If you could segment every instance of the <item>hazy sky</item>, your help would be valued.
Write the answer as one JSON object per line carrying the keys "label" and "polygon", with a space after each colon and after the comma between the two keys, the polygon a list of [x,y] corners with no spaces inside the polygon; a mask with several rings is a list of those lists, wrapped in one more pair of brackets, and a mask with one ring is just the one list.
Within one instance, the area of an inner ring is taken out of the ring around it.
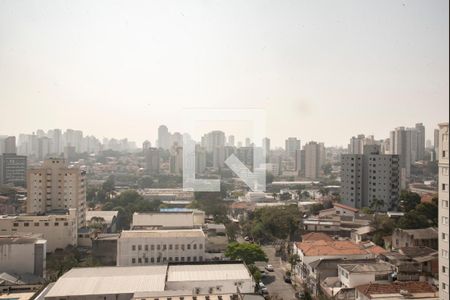
{"label": "hazy sky", "polygon": [[[375,134],[376,138],[387,137],[390,129],[401,125],[414,126],[414,122],[425,122],[429,139],[436,124],[448,120],[449,79],[448,75],[449,29],[448,0],[407,1],[381,0],[364,1],[210,0],[84,1],[34,1],[0,0],[0,134],[28,133],[37,129],[74,128],[99,137],[125,137],[140,142],[145,139],[155,140],[158,125],[164,123],[173,131],[183,131],[180,119],[184,108],[259,108],[267,111],[267,132],[273,144],[281,145],[287,136],[298,136],[302,141],[312,140],[323,141],[329,145],[344,145],[353,134]],[[235,133],[240,140],[243,130]]]}

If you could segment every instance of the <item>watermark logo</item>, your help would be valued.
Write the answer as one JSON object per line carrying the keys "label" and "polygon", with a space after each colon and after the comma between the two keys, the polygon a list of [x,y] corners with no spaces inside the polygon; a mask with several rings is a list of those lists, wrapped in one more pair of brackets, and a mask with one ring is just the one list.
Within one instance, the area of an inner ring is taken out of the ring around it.
{"label": "watermark logo", "polygon": [[[183,123],[185,132],[195,132],[196,125],[201,122],[207,121],[220,122],[231,122],[246,121],[252,125],[250,140],[262,142],[266,136],[265,132],[266,126],[266,115],[264,110],[260,109],[185,109],[183,112]],[[223,159],[225,164],[229,168],[253,191],[265,191],[266,187],[266,150],[262,144],[260,148],[254,144],[250,147],[246,147],[247,155],[251,155],[252,166],[246,165],[234,153]],[[220,192],[220,179],[196,179],[196,143],[187,133],[183,137],[183,189],[191,191],[212,192]]]}

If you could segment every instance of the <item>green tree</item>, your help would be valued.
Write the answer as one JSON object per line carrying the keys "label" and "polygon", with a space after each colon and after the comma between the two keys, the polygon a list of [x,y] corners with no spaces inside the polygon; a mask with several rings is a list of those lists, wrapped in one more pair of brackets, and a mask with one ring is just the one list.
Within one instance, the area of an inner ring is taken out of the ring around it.
{"label": "green tree", "polygon": [[430,222],[431,227],[432,226],[438,226],[438,205],[434,203],[422,203],[418,205],[417,205],[415,209],[416,212],[421,215],[426,217]]}
{"label": "green tree", "polygon": [[385,205],[385,204],[384,200],[380,199],[378,199],[374,197],[370,203],[370,208],[376,213],[380,211]]}
{"label": "green tree", "polygon": [[228,245],[228,246],[225,252],[225,256],[233,260],[242,260],[248,265],[254,264],[257,261],[266,261],[268,260],[266,255],[260,246],[256,244],[248,243],[232,243]]}
{"label": "green tree", "polygon": [[413,211],[408,212],[402,217],[398,220],[397,226],[402,229],[417,229],[426,228],[430,226],[428,219],[423,215],[419,214],[416,210],[411,210]]}
{"label": "green tree", "polygon": [[405,190],[401,191],[401,192],[399,200],[400,200],[400,209],[404,212],[408,212],[414,209],[421,202],[421,198],[419,194]]}
{"label": "green tree", "polygon": [[147,188],[151,188],[153,184],[153,181],[152,177],[148,176],[143,176],[138,180],[138,184],[139,188],[143,189]]}
{"label": "green tree", "polygon": [[310,207],[309,212],[312,215],[317,215],[320,211],[325,209],[325,208],[323,204],[317,203],[318,204],[314,204]]}

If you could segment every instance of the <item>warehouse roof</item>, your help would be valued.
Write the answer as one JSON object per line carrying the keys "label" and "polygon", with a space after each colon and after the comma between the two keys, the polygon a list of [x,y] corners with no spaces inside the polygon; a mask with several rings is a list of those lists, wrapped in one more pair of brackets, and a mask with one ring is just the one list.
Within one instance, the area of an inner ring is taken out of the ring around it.
{"label": "warehouse roof", "polygon": [[204,281],[227,280],[251,280],[251,276],[244,264],[237,264],[214,264],[213,266],[210,264],[175,265],[169,266],[167,281],[169,282],[180,281]]}
{"label": "warehouse roof", "polygon": [[148,291],[163,291],[165,286],[165,278],[167,265],[156,265],[152,266],[130,267],[107,267],[85,268],[76,268],[72,269],[66,273],[59,279],[45,297],[61,297],[85,295],[123,294]]}

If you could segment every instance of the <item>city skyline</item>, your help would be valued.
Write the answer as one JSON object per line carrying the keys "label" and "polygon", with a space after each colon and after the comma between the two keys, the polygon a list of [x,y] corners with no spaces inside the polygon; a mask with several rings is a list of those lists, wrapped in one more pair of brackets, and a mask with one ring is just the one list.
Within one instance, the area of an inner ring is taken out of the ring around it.
{"label": "city skyline", "polygon": [[265,109],[267,113],[267,133],[274,145],[283,146],[285,136],[296,136],[304,140],[320,140],[329,145],[345,145],[348,137],[361,133],[384,137],[391,128],[422,121],[427,128],[427,136],[431,137],[436,124],[448,119],[448,1],[380,1],[365,3],[350,1],[345,4],[330,2],[258,2],[256,11],[252,2],[207,3],[196,1],[189,4],[181,2],[135,2],[130,5],[120,1],[113,5],[75,3],[41,2],[37,5],[23,5],[15,1],[2,1],[0,5],[0,93],[2,111],[16,111],[21,113],[5,114],[0,121],[2,134],[17,135],[22,132],[31,132],[36,128],[77,128],[95,136],[123,136],[140,143],[155,134],[159,124],[165,124],[174,131],[184,131],[179,122],[185,108],[252,108]]}

